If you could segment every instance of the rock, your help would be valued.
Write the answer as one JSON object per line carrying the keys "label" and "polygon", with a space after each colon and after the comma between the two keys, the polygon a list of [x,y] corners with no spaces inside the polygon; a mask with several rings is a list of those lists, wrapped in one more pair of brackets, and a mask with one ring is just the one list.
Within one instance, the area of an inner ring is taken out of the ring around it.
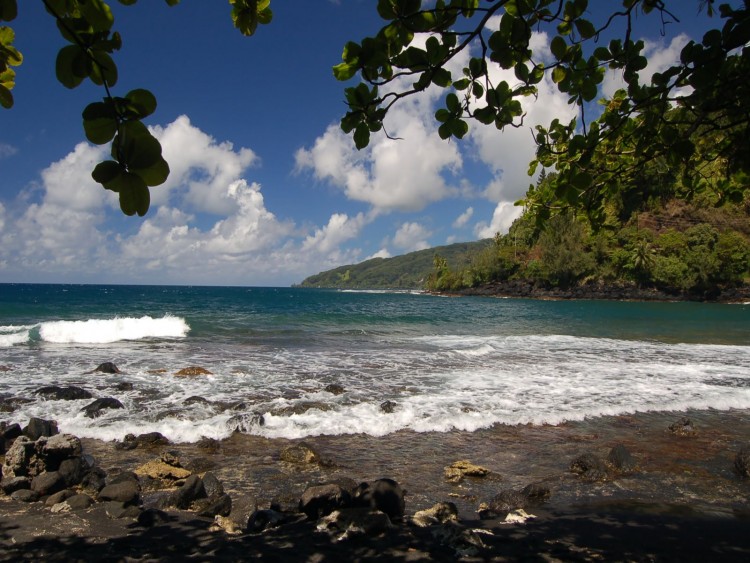
{"label": "rock", "polygon": [[258,413],[244,413],[230,417],[226,422],[226,426],[231,432],[244,433],[251,432],[253,428],[265,426],[265,419],[263,415]]}
{"label": "rock", "polygon": [[740,451],[736,454],[734,463],[734,467],[737,472],[741,477],[746,478],[750,477],[750,445],[740,448]]}
{"label": "rock", "polygon": [[288,518],[285,514],[272,509],[266,509],[264,510],[256,510],[251,516],[248,523],[248,531],[255,533],[261,532],[267,530],[276,528],[286,522]]}
{"label": "rock", "polygon": [[83,491],[89,492],[95,495],[98,495],[99,491],[106,486],[106,474],[104,470],[98,467],[94,467],[84,474],[80,484]]}
{"label": "rock", "polygon": [[579,475],[583,478],[590,481],[599,481],[606,480],[607,476],[607,470],[602,460],[592,454],[588,453],[579,456],[572,461],[570,467],[570,471]]}
{"label": "rock", "polygon": [[132,505],[125,505],[124,503],[117,501],[109,501],[104,503],[106,513],[109,518],[114,519],[131,518],[136,519],[140,516],[141,510],[138,506]]}
{"label": "rock", "polygon": [[522,509],[516,509],[507,514],[503,522],[505,524],[522,524],[531,519],[537,518],[536,516],[528,513]]}
{"label": "rock", "polygon": [[334,395],[340,395],[344,393],[345,391],[344,387],[342,385],[335,383],[330,383],[332,384],[328,384],[325,388],[325,392],[326,391],[333,394]]}
{"label": "rock", "polygon": [[10,495],[16,491],[20,490],[29,489],[31,488],[31,478],[24,476],[17,476],[13,477],[4,477],[0,483],[0,488],[6,495]]}
{"label": "rock", "polygon": [[129,382],[120,382],[115,386],[115,390],[123,392],[130,391],[134,390],[134,386],[133,383]]}
{"label": "rock", "polygon": [[392,520],[402,518],[405,508],[405,492],[399,484],[391,479],[384,478],[377,480],[371,484],[366,483],[362,483],[355,494],[357,505],[368,506],[374,510],[380,511],[386,514]]}
{"label": "rock", "polygon": [[441,502],[434,505],[431,508],[416,512],[411,519],[412,523],[420,527],[426,527],[437,524],[442,524],[451,521],[458,521],[458,510],[455,504],[451,502]]}
{"label": "rock", "polygon": [[85,510],[86,509],[93,505],[94,501],[91,497],[85,494],[76,494],[66,499],[63,503],[69,506],[71,511]]}
{"label": "rock", "polygon": [[352,507],[336,510],[320,519],[317,525],[317,531],[325,531],[333,535],[336,541],[342,541],[358,536],[374,537],[382,534],[392,527],[391,521],[385,513],[365,507]]}
{"label": "rock", "polygon": [[460,559],[468,557],[476,557],[486,548],[486,544],[482,540],[480,535],[481,530],[474,530],[465,528],[456,522],[450,521],[440,526],[436,527],[432,530],[433,537],[442,545],[451,549],[455,552],[456,559]]}
{"label": "rock", "polygon": [[104,414],[103,410],[112,409],[123,409],[124,407],[120,401],[114,398],[109,397],[98,399],[81,409],[80,412],[84,413],[86,417],[92,418],[96,418]]}
{"label": "rock", "polygon": [[541,483],[533,483],[526,486],[520,493],[525,496],[529,504],[539,504],[545,502],[550,497],[551,493],[550,488]]}
{"label": "rock", "polygon": [[4,427],[0,433],[0,438],[7,442],[14,440],[23,434],[23,431],[18,423],[14,423]]}
{"label": "rock", "polygon": [[492,498],[488,504],[484,505],[480,505],[479,514],[480,518],[496,517],[505,518],[507,514],[515,510],[524,508],[528,501],[527,496],[520,492],[513,490],[507,489],[500,492]]}
{"label": "rock", "polygon": [[117,366],[112,362],[105,362],[98,365],[95,369],[88,373],[100,372],[107,374],[116,374],[121,373]]}
{"label": "rock", "polygon": [[129,471],[122,471],[118,473],[108,476],[106,480],[106,485],[114,485],[122,483],[129,482],[139,486],[139,480],[138,476],[135,472]]}
{"label": "rock", "polygon": [[239,534],[247,531],[249,522],[252,515],[257,509],[257,503],[254,497],[244,495],[232,502],[232,508],[230,513],[227,517],[219,515],[215,517],[216,524],[227,533],[231,535]]}
{"label": "rock", "polygon": [[220,448],[220,442],[216,439],[210,438],[203,436],[196,445],[197,448],[204,450],[210,453],[216,453]]}
{"label": "rock", "polygon": [[46,506],[51,507],[57,504],[61,503],[75,494],[74,492],[69,489],[65,489],[51,495],[46,499],[45,504]]}
{"label": "rock", "polygon": [[183,405],[187,406],[195,404],[207,405],[212,403],[210,401],[200,396],[191,396],[183,401]]}
{"label": "rock", "polygon": [[172,465],[160,460],[153,460],[142,465],[135,469],[135,473],[140,476],[158,480],[169,483],[188,478],[191,474],[191,472],[183,468]]}
{"label": "rock", "polygon": [[669,426],[669,429],[672,434],[683,437],[694,436],[696,432],[696,430],[691,420],[687,417],[683,417]]}
{"label": "rock", "polygon": [[393,413],[398,405],[395,402],[388,400],[380,404],[380,410],[383,412],[388,414]]}
{"label": "rock", "polygon": [[40,497],[49,495],[64,490],[67,486],[64,477],[57,471],[53,471],[49,472],[44,472],[34,477],[31,482],[31,489],[39,494]]}
{"label": "rock", "polygon": [[303,493],[299,501],[299,511],[304,513],[310,520],[315,520],[329,514],[339,508],[350,506],[352,502],[352,498],[350,494],[339,485],[332,483],[308,486]]}
{"label": "rock", "polygon": [[138,505],[140,501],[140,487],[137,482],[129,480],[122,481],[104,486],[99,492],[98,497],[100,501],[115,501],[121,503],[125,506]]}
{"label": "rock", "polygon": [[193,503],[193,508],[195,509],[199,516],[212,518],[218,515],[223,516],[227,516],[231,513],[232,507],[232,499],[227,493],[221,493],[223,494],[211,496],[205,499],[201,499]]}
{"label": "rock", "polygon": [[3,476],[7,478],[11,477],[26,476],[33,476],[37,474],[36,463],[32,465],[32,461],[36,462],[36,443],[25,436],[19,436],[14,442],[10,449],[6,452],[3,467]]}
{"label": "rock", "polygon": [[467,460],[459,460],[444,469],[444,473],[446,480],[452,483],[460,483],[466,476],[473,477],[483,477],[489,474],[489,470],[487,468],[473,464]]}
{"label": "rock", "polygon": [[144,527],[152,527],[156,525],[168,523],[170,520],[170,516],[165,512],[161,510],[153,508],[143,510],[138,516],[137,521],[138,525]]}
{"label": "rock", "polygon": [[57,422],[34,417],[29,420],[28,425],[23,428],[23,435],[34,441],[42,437],[50,437],[59,433]]}
{"label": "rock", "polygon": [[329,411],[332,407],[332,405],[323,402],[313,401],[304,401],[293,405],[272,410],[271,413],[276,416],[287,416],[303,414],[309,410],[316,409],[324,412]]}
{"label": "rock", "polygon": [[82,457],[73,457],[62,461],[59,466],[58,470],[65,480],[67,486],[69,487],[74,486],[79,484],[86,472],[90,467]]}
{"label": "rock", "polygon": [[317,451],[308,444],[304,442],[300,442],[300,443],[288,446],[280,452],[280,459],[285,462],[302,465],[307,464],[317,464],[321,463],[321,458]]}
{"label": "rock", "polygon": [[82,446],[79,438],[70,434],[57,434],[50,437],[43,437],[38,439],[36,443],[36,450],[38,454],[44,461],[46,470],[58,470],[61,463],[65,460],[73,458],[80,457],[82,453]]}
{"label": "rock", "polygon": [[74,400],[89,399],[93,397],[91,393],[82,388],[75,386],[60,386],[52,385],[50,386],[46,386],[36,390],[34,394],[41,396],[48,400]]}
{"label": "rock", "polygon": [[123,450],[127,451],[134,450],[138,445],[137,438],[134,434],[130,433],[125,435],[125,436],[121,442],[116,442],[114,446],[116,450]]}
{"label": "rock", "polygon": [[623,472],[629,472],[635,470],[637,463],[626,447],[622,444],[616,444],[610,451],[606,460],[616,469]]}
{"label": "rock", "polygon": [[185,510],[189,508],[194,501],[207,497],[202,479],[197,475],[193,474],[188,477],[180,488],[170,494],[166,500],[167,506],[173,506],[177,508]]}
{"label": "rock", "polygon": [[169,439],[168,439],[159,432],[151,432],[149,433],[139,434],[135,439],[136,443],[140,446],[148,447],[152,447],[164,445],[169,445],[170,443]]}
{"label": "rock", "polygon": [[39,494],[36,492],[29,489],[22,489],[14,492],[10,495],[12,499],[21,502],[30,503],[35,502],[39,500]]}
{"label": "rock", "polygon": [[211,472],[206,472],[203,476],[202,481],[204,490],[207,497],[217,497],[225,493],[223,485],[219,479]]}
{"label": "rock", "polygon": [[191,366],[179,370],[173,375],[182,377],[185,376],[212,375],[212,373],[206,369],[198,366]]}

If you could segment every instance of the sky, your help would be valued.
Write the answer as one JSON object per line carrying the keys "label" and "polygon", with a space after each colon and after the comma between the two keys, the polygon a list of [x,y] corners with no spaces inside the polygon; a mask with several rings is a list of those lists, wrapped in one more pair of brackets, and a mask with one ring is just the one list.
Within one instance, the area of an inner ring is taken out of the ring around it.
{"label": "sky", "polygon": [[[152,90],[158,101],[157,111],[145,121],[160,142],[172,172],[166,183],[151,189],[151,208],[145,217],[124,217],[116,197],[91,179],[90,172],[110,149],[86,142],[81,123],[81,109],[104,96],[102,88],[87,82],[70,91],[56,81],[54,67],[57,51],[65,44],[40,2],[20,1],[18,18],[11,25],[25,62],[16,68],[15,107],[0,110],[0,283],[65,283],[287,286],[318,272],[376,257],[388,257],[435,246],[490,237],[506,230],[522,210],[514,205],[534,180],[525,174],[534,154],[532,127],[558,118],[569,120],[575,112],[547,78],[540,86],[538,99],[524,100],[524,127],[501,132],[475,123],[464,140],[441,140],[433,117],[445,93],[435,87],[394,107],[385,122],[388,132],[399,141],[375,134],[368,148],[359,152],[337,124],[346,111],[343,88],[356,83],[337,83],[330,69],[340,61],[344,43],[375,34],[383,24],[370,0],[274,0],[274,20],[247,38],[232,27],[228,2],[185,0],[173,8],[158,0],[143,0],[132,7],[110,1],[124,46],[114,55],[120,75],[113,94],[117,96],[137,87]],[[654,18],[639,18],[638,36],[645,39],[650,73],[664,68],[679,58],[680,48],[718,22],[697,13],[697,0],[670,1],[680,21],[663,26]],[[537,52],[548,55],[549,35],[535,32],[532,42]],[[610,71],[601,89],[613,93],[623,81]],[[468,51],[450,65],[456,76],[469,58]],[[493,78],[502,79],[500,69],[492,69]]]}

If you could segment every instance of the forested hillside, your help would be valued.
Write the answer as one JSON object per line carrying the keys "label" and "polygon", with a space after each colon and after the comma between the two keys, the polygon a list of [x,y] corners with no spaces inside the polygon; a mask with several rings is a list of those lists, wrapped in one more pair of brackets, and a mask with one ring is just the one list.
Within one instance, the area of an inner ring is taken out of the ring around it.
{"label": "forested hillside", "polygon": [[463,269],[470,265],[471,256],[482,251],[491,245],[492,240],[460,243],[428,249],[390,258],[376,258],[354,265],[347,265],[306,278],[299,286],[304,287],[365,289],[399,288],[406,289],[422,289],[434,268],[434,258],[436,254],[442,256],[452,268]]}

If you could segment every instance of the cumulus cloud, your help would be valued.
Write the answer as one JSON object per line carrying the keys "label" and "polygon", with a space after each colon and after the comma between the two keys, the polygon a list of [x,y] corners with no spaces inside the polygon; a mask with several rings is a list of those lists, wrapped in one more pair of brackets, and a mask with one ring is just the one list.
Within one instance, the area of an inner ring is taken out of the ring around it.
{"label": "cumulus cloud", "polygon": [[475,227],[475,233],[477,238],[481,239],[494,237],[496,233],[506,234],[512,224],[522,213],[522,208],[514,205],[510,202],[500,202],[495,209],[492,218],[489,222],[479,222]]}
{"label": "cumulus cloud", "polygon": [[469,207],[453,222],[452,226],[455,228],[461,228],[465,226],[474,214],[474,207]]}
{"label": "cumulus cloud", "polygon": [[191,124],[185,115],[165,126],[152,129],[160,140],[172,171],[167,184],[152,189],[152,207],[145,219],[129,218],[124,226],[111,227],[112,222],[123,222],[116,196],[91,180],[90,172],[97,162],[106,157],[106,147],[94,147],[84,142],[42,171],[40,193],[14,218],[0,205],[0,265],[7,278],[22,277],[21,281],[59,281],[72,273],[81,281],[164,283],[187,283],[264,285],[301,280],[304,276],[359,258],[360,249],[346,247],[376,215],[333,213],[325,226],[299,227],[293,220],[280,218],[266,207],[261,185],[246,178],[249,168],[259,160],[252,150],[217,141]]}
{"label": "cumulus cloud", "polygon": [[396,232],[393,238],[393,245],[405,252],[427,249],[431,246],[426,240],[433,234],[423,225],[416,222],[406,222],[401,225]]}

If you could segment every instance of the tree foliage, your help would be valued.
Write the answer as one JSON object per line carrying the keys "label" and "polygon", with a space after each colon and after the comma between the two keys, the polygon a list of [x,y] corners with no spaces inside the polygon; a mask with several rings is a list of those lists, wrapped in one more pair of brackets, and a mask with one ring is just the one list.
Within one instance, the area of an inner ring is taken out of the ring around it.
{"label": "tree foliage", "polygon": [[[538,87],[546,75],[578,110],[578,117],[567,123],[555,118],[547,127],[536,127],[537,153],[528,170],[532,175],[540,166],[557,170],[549,193],[530,192],[523,204],[538,208],[537,218],[543,222],[554,212],[570,207],[584,211],[595,224],[603,221],[608,193],[636,193],[643,184],[641,172],[645,163],[657,162],[662,172],[680,166],[682,189],[689,195],[712,187],[734,202],[742,197],[741,190],[727,191],[721,180],[737,172],[750,173],[750,154],[747,143],[750,114],[747,110],[750,30],[747,2],[735,7],[723,3],[718,9],[721,25],[683,47],[678,63],[646,81],[641,75],[647,64],[643,41],[635,39],[637,23],[647,17],[658,17],[663,25],[676,22],[666,0],[625,0],[605,11],[601,21],[590,19],[588,0],[440,0],[424,4],[419,0],[378,0],[377,11],[386,23],[375,36],[345,45],[341,63],[334,68],[335,77],[345,81],[359,74],[360,84],[346,89],[347,113],[340,124],[360,149],[368,145],[371,134],[384,129],[386,117],[393,105],[434,85],[445,89],[444,106],[435,113],[441,138],[465,137],[471,122],[503,128],[523,126],[522,98],[537,95]],[[602,99],[599,87],[608,68],[620,71],[626,85],[610,99]],[[546,61],[532,49],[532,32],[548,32],[553,60]],[[472,54],[461,75],[452,75],[448,64],[468,48]],[[492,80],[490,66],[513,71],[514,80]],[[713,0],[699,2],[707,17],[716,14]],[[589,123],[587,116],[596,100],[600,103],[599,116]]]}
{"label": "tree foliage", "polygon": [[[122,47],[122,37],[113,28],[115,21],[110,5],[102,0],[42,0],[47,12],[54,18],[58,30],[67,44],[59,50],[55,65],[56,78],[66,88],[75,88],[87,79],[104,89],[103,100],[90,103],[82,112],[83,126],[86,139],[97,145],[111,144],[111,159],[97,164],[91,176],[106,189],[118,193],[121,210],[127,215],[146,215],[150,205],[150,188],[164,183],[169,175],[169,165],[163,157],[161,146],[142,121],[157,109],[156,97],[146,89],[135,89],[122,96],[115,96],[112,91],[118,80],[118,68],[112,55]],[[10,26],[0,26],[0,104],[6,108],[12,108],[14,101],[11,91],[15,84],[15,68],[23,62],[22,54],[12,45],[16,35]],[[243,35],[254,35],[258,25],[270,23],[272,16],[269,0],[230,0],[232,22]],[[17,16],[18,9],[17,0],[0,0],[0,22],[12,22]],[[124,5],[134,5],[138,0],[117,0]],[[180,0],[164,0],[170,7],[178,4]]]}

